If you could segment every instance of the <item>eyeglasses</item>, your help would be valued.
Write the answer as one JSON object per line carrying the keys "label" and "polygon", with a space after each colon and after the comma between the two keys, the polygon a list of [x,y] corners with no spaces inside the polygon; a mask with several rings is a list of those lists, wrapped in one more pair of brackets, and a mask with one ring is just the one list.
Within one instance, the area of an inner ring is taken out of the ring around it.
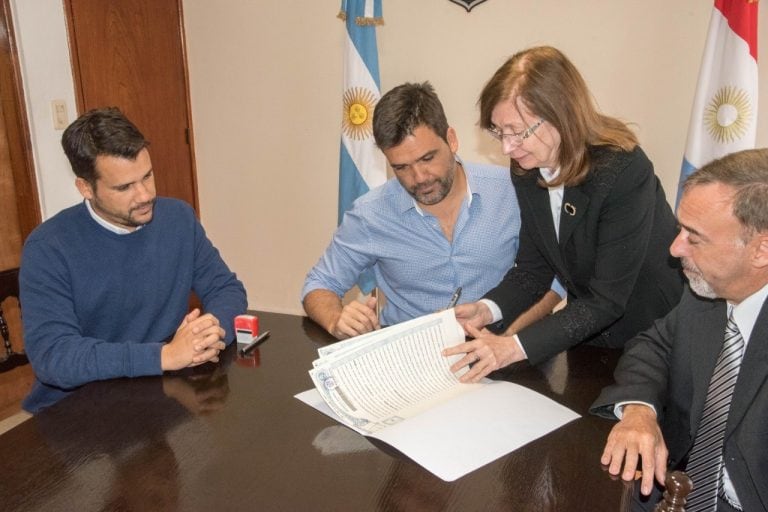
{"label": "eyeglasses", "polygon": [[503,133],[498,127],[488,128],[485,130],[494,138],[499,141],[511,143],[515,145],[523,144],[521,143],[535,133],[537,128],[545,121],[541,117],[540,120],[531,126],[519,133]]}

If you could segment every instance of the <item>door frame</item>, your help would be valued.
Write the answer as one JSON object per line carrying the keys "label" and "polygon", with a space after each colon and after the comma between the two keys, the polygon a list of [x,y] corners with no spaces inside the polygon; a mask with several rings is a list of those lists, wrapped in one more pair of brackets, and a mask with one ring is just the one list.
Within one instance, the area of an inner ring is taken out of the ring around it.
{"label": "door frame", "polygon": [[[188,147],[190,166],[190,179],[192,190],[191,206],[199,220],[201,215],[197,171],[196,155],[194,143],[194,134],[187,49],[184,27],[183,0],[170,0],[176,3],[179,32],[177,36],[179,38],[185,95],[186,111],[186,130],[185,137]],[[73,75],[73,82],[78,116],[86,112],[86,104],[79,61],[78,39],[73,36],[75,23],[72,0],[63,0],[70,54],[70,59]]]}
{"label": "door frame", "polygon": [[23,242],[29,234],[41,221],[41,211],[36,177],[33,163],[31,133],[28,121],[18,50],[13,24],[10,0],[0,0],[0,23],[6,31],[10,64],[10,76],[0,77],[2,84],[11,90],[10,101],[4,104],[3,113],[8,139],[11,167],[16,192],[19,226]]}

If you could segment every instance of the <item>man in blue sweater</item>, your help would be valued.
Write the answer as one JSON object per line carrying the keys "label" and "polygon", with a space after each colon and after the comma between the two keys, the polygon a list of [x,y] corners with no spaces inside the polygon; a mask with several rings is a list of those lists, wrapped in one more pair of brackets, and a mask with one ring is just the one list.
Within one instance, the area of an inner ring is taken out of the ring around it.
{"label": "man in blue sweater", "polygon": [[[87,382],[113,378],[152,375],[218,360],[219,352],[233,340],[233,318],[247,308],[244,286],[229,269],[207,237],[190,206],[179,200],[156,197],[154,177],[147,140],[117,108],[89,111],[67,127],[61,141],[76,177],[76,185],[85,200],[47,220],[32,232],[25,243],[21,262],[20,283],[26,350],[37,379],[22,407],[33,414],[52,404]],[[196,309],[188,313],[190,291],[194,291],[202,302],[206,314]]]}

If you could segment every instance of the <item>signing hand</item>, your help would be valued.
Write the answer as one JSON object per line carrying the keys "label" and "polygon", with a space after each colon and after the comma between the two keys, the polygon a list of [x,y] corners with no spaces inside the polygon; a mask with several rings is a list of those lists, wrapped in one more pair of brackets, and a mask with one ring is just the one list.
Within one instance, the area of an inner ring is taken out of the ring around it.
{"label": "signing hand", "polygon": [[524,354],[513,337],[496,335],[485,329],[481,331],[467,324],[465,329],[469,335],[476,339],[445,349],[443,355],[448,356],[462,353],[466,355],[459,360],[449,369],[455,373],[472,363],[471,369],[460,377],[460,382],[478,382],[491,372],[518,361],[525,359]]}
{"label": "signing hand", "polygon": [[354,301],[344,306],[341,311],[337,320],[332,323],[330,333],[338,339],[343,339],[363,334],[381,328],[376,313],[377,298],[373,297],[368,297],[364,303]]}
{"label": "signing hand", "polygon": [[161,352],[161,366],[163,370],[176,370],[186,367],[199,365],[209,361],[214,362],[218,361],[219,352],[225,348],[225,343],[221,340],[225,335],[224,329],[220,327],[219,319],[210,314],[202,315],[198,308],[185,316],[171,341],[163,346]]}
{"label": "signing hand", "polygon": [[[637,404],[625,405],[623,411],[622,420],[614,426],[609,435],[601,459],[601,463],[608,466],[609,473],[616,476],[621,472],[621,477],[625,481],[633,480],[637,469],[638,457],[642,458],[642,473],[641,490],[642,494],[647,495],[651,493],[654,475],[659,483],[663,485],[665,481],[668,452],[653,409],[645,405]],[[623,471],[621,471],[622,462],[624,463]]]}

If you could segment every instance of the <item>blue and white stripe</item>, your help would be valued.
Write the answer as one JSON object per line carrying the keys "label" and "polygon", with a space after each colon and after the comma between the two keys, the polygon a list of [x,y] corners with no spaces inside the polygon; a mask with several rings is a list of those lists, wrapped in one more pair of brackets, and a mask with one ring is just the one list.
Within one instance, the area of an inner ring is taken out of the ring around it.
{"label": "blue and white stripe", "polygon": [[[368,120],[367,129],[353,125],[353,130],[343,129],[341,135],[338,221],[340,224],[344,214],[351,206],[355,199],[386,181],[386,163],[383,155],[376,146],[370,128],[370,122],[375,104],[381,96],[377,46],[375,29],[382,19],[381,0],[342,0],[341,13],[345,17],[347,32],[345,43],[344,86],[344,99],[353,96],[361,96],[367,99],[365,103]],[[372,274],[358,283],[363,293],[368,293],[375,285]],[[345,99],[344,110],[344,126],[350,126],[349,118],[350,114]]]}
{"label": "blue and white stripe", "polygon": [[755,147],[757,130],[758,73],[756,57],[756,5],[750,5],[744,0],[715,0],[700,70],[691,116],[678,189],[677,202],[679,202],[683,183],[689,174],[713,160],[734,152]]}

